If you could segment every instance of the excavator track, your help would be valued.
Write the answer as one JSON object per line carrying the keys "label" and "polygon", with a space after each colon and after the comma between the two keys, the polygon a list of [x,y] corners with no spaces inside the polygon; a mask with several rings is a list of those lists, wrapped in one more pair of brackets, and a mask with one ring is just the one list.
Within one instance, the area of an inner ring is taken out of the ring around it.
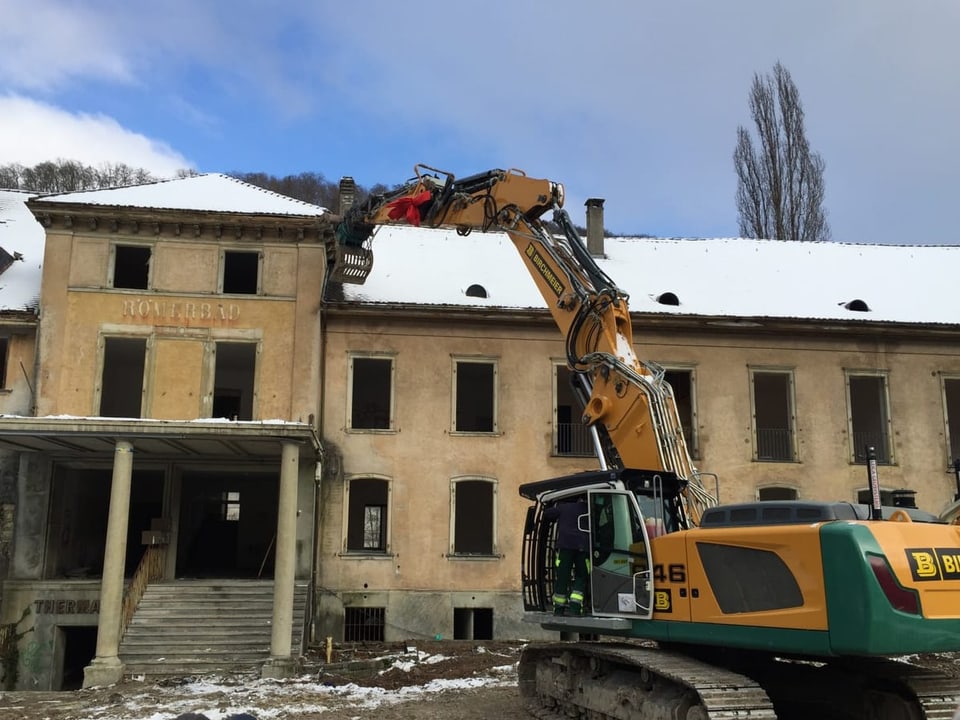
{"label": "excavator track", "polygon": [[626,643],[605,642],[537,643],[525,648],[519,664],[519,689],[530,714],[542,720],[574,718],[630,720],[754,720],[762,717],[778,720],[951,720],[960,700],[960,679],[913,664],[893,660],[864,658],[823,662],[784,661],[759,654],[724,665],[695,658],[684,653]]}
{"label": "excavator track", "polygon": [[576,718],[630,720],[726,720],[735,718],[742,720],[777,719],[773,706],[765,691],[754,681],[743,675],[707,664],[681,654],[627,644],[586,642],[532,644],[525,648],[519,664],[519,687],[529,712],[542,720]]}

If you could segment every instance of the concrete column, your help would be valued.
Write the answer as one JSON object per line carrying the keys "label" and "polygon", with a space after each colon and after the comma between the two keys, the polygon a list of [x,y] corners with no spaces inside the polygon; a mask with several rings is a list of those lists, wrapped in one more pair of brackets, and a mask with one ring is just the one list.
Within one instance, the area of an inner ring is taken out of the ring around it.
{"label": "concrete column", "polygon": [[113,684],[122,680],[123,668],[118,656],[124,584],[124,571],[133,462],[133,448],[130,442],[120,440],[116,443],[114,460],[103,571],[101,583],[98,630],[95,659],[84,670],[83,688]]}
{"label": "concrete column", "polygon": [[276,549],[271,649],[271,658],[262,668],[262,676],[275,678],[288,677],[296,672],[299,658],[291,658],[291,645],[296,556],[297,506],[299,466],[299,444],[287,442],[282,445]]}

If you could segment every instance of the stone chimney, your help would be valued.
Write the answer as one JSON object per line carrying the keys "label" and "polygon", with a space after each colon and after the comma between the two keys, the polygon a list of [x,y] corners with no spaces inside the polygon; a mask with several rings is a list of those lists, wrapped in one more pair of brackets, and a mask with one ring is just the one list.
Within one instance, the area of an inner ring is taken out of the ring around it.
{"label": "stone chimney", "polygon": [[354,179],[349,176],[343,176],[340,181],[339,186],[339,214],[344,217],[354,203],[356,198],[356,185]]}
{"label": "stone chimney", "polygon": [[604,257],[604,213],[603,211],[604,199],[598,198],[591,198],[584,203],[587,208],[586,218],[587,232],[587,248],[590,254],[594,257]]}

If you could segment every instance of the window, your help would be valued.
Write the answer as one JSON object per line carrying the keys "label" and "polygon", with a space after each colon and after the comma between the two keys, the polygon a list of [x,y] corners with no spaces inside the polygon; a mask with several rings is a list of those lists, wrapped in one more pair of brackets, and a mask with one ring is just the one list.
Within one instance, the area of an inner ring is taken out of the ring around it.
{"label": "window", "polygon": [[148,285],[151,254],[151,247],[142,246],[114,245],[114,254],[113,279],[112,284],[113,288],[132,289],[147,289]]}
{"label": "window", "polygon": [[147,340],[143,338],[105,337],[103,341],[103,362],[100,388],[99,415],[103,417],[117,417],[140,418],[141,414]]}
{"label": "window", "polygon": [[496,483],[488,479],[464,478],[454,480],[452,484],[451,501],[452,528],[451,533],[451,554],[460,556],[467,555],[492,556],[497,552],[495,540],[496,531],[495,510]]}
{"label": "window", "polygon": [[793,378],[792,371],[751,369],[751,396],[753,409],[754,441],[754,459],[759,461],[790,462],[796,459],[794,432],[793,391]]}
{"label": "window", "polygon": [[553,454],[560,456],[588,457],[594,455],[594,446],[589,428],[581,422],[583,406],[572,387],[573,373],[566,365],[554,364],[554,441]]}
{"label": "window", "polygon": [[213,401],[211,417],[245,421],[253,420],[253,414],[257,345],[252,343],[218,342],[215,347],[215,363]]}
{"label": "window", "polygon": [[385,608],[379,607],[346,607],[344,619],[344,642],[384,642],[385,617]]}
{"label": "window", "polygon": [[348,494],[347,511],[347,532],[345,548],[347,552],[372,553],[388,553],[388,508],[389,484],[387,480],[376,478],[357,478],[348,481],[347,490]]}
{"label": "window", "polygon": [[942,379],[942,386],[944,414],[947,443],[947,464],[952,466],[955,459],[960,458],[960,377],[944,377]]}
{"label": "window", "polygon": [[757,499],[760,501],[789,501],[798,499],[798,492],[796,488],[783,486],[770,486],[757,488]]}
{"label": "window", "polygon": [[[872,506],[872,493],[870,488],[856,490],[857,503]],[[894,491],[881,488],[880,493],[881,505],[886,506],[890,506],[894,505]]]}
{"label": "window", "polygon": [[454,359],[454,407],[453,428],[454,432],[476,433],[497,433],[496,413],[497,409],[496,393],[497,365],[495,361]]}
{"label": "window", "polygon": [[877,462],[881,464],[891,464],[893,460],[890,438],[890,425],[887,380],[886,374],[847,372],[848,409],[848,422],[852,446],[851,450],[852,462],[865,463],[867,459],[867,447],[874,447]]}
{"label": "window", "polygon": [[9,388],[7,373],[8,373],[8,359],[10,342],[8,338],[0,337],[0,388]]}
{"label": "window", "polygon": [[699,449],[697,429],[697,419],[694,370],[690,368],[677,367],[665,368],[664,380],[670,384],[673,391],[675,402],[688,449],[693,458],[699,458]]}
{"label": "window", "polygon": [[221,494],[221,519],[226,521],[235,522],[239,521],[240,517],[240,493],[235,491],[226,491]]}
{"label": "window", "polygon": [[389,430],[393,428],[393,359],[389,357],[352,357],[350,361],[350,390],[348,411],[349,427],[355,430]]}
{"label": "window", "polygon": [[255,251],[237,251],[225,250],[223,254],[223,269],[222,292],[230,294],[257,294],[259,289],[260,253]]}

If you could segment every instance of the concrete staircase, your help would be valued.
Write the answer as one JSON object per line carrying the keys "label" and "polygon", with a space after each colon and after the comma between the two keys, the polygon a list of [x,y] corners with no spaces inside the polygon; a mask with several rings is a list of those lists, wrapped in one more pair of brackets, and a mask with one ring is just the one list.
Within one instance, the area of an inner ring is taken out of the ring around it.
{"label": "concrete staircase", "polygon": [[[272,580],[178,580],[149,584],[120,645],[119,655],[128,676],[177,676],[255,671],[270,657],[274,587]],[[304,650],[304,631],[308,585],[298,583],[295,587],[292,636],[292,657],[298,658]]]}

